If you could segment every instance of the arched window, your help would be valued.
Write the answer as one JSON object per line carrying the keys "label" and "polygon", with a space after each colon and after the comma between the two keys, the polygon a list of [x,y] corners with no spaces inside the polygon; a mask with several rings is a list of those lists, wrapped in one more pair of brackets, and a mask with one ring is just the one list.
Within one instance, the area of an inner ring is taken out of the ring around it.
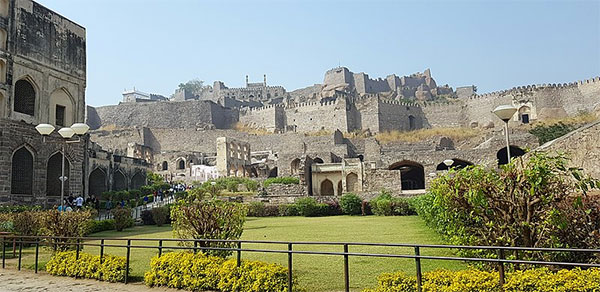
{"label": "arched window", "polygon": [[6,61],[1,59],[0,60],[0,83],[6,83]]}
{"label": "arched window", "polygon": [[132,177],[131,182],[131,188],[129,189],[138,189],[145,185],[146,185],[146,177],[140,172],[138,172]]}
{"label": "arched window", "polygon": [[0,0],[0,16],[5,18],[9,16],[9,0]]}
{"label": "arched window", "polygon": [[338,183],[337,188],[337,195],[340,196],[341,196],[343,192],[343,187],[341,179]]}
{"label": "arched window", "polygon": [[178,160],[177,164],[177,168],[178,170],[182,170],[185,169],[185,160],[181,159],[179,160]]}
{"label": "arched window", "polygon": [[[46,194],[49,196],[61,196],[61,184],[60,177],[62,173],[62,161],[63,157],[62,153],[58,152],[51,156],[48,161],[47,166],[46,189]],[[64,195],[69,195],[70,166],[69,162],[65,157],[64,168],[64,172],[67,179],[64,184]]]}
{"label": "arched window", "polygon": [[121,171],[117,171],[114,173],[113,180],[113,191],[119,191],[126,190],[127,188],[127,181],[125,176]]}
{"label": "arched window", "polygon": [[5,50],[7,49],[7,33],[5,29],[1,28],[0,29],[0,49]]}
{"label": "arched window", "polygon": [[530,122],[530,107],[526,106],[521,106],[523,107],[519,108],[519,119],[522,123],[526,124]]}
{"label": "arched window", "polygon": [[[509,164],[508,163],[508,158],[507,149],[508,148],[504,147],[497,152],[497,157],[499,167],[501,165]],[[522,156],[526,153],[526,151],[516,146],[511,145],[510,148],[510,154],[511,160],[514,158]]]}
{"label": "arched window", "polygon": [[163,161],[162,164],[162,170],[164,171],[168,170],[168,163],[167,161]]}
{"label": "arched window", "polygon": [[290,167],[290,173],[293,175],[295,175],[299,173],[300,163],[300,159],[296,158],[297,159],[292,160]]}
{"label": "arched window", "polygon": [[409,120],[409,130],[413,130],[416,129],[415,117],[411,115],[410,114],[408,118]]}
{"label": "arched window", "polygon": [[95,170],[90,173],[89,180],[88,189],[88,193],[90,196],[94,196],[99,197],[102,193],[107,191],[106,182],[106,176],[105,172],[101,169],[100,168],[96,168]]}
{"label": "arched window", "polygon": [[74,122],[74,104],[72,99],[68,91],[64,88],[60,88],[52,92],[50,96],[49,115],[49,123],[59,126],[63,127],[72,125]]}
{"label": "arched window", "polygon": [[390,165],[389,170],[397,170],[401,171],[401,182],[402,190],[408,190],[425,189],[425,179],[424,168],[421,164],[411,161],[404,160]]}
{"label": "arched window", "polygon": [[346,186],[347,192],[353,192],[358,191],[358,177],[355,173],[351,173],[347,175],[346,180]]}
{"label": "arched window", "polygon": [[23,80],[19,80],[15,83],[14,94],[14,111],[32,116],[34,115],[36,93],[34,87],[29,81],[21,79]]}
{"label": "arched window", "polygon": [[32,195],[33,177],[33,155],[26,147],[22,147],[13,154],[11,164],[12,162],[11,181],[11,194],[23,194]]}
{"label": "arched window", "polygon": [[315,163],[321,164],[324,163],[323,159],[322,159],[318,157],[317,157],[312,161]]}
{"label": "arched window", "polygon": [[5,115],[5,109],[6,105],[5,104],[6,100],[3,93],[1,91],[0,93],[0,118],[3,118]]}
{"label": "arched window", "polygon": [[324,196],[328,195],[329,196],[333,196],[334,194],[334,190],[333,183],[328,179],[326,179],[322,182],[321,183],[320,194]]}

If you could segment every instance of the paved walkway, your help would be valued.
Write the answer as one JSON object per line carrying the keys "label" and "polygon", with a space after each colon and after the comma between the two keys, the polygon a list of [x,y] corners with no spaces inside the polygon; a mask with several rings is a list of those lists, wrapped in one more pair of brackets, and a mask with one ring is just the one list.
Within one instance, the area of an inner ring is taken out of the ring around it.
{"label": "paved walkway", "polygon": [[178,290],[162,288],[150,288],[140,283],[127,284],[119,283],[111,283],[86,279],[76,279],[68,277],[64,277],[52,276],[41,272],[37,275],[31,271],[25,270],[19,271],[11,269],[0,269],[0,291],[33,291],[62,292],[72,291],[83,292],[91,292],[95,291],[104,292],[143,292],[172,292]]}

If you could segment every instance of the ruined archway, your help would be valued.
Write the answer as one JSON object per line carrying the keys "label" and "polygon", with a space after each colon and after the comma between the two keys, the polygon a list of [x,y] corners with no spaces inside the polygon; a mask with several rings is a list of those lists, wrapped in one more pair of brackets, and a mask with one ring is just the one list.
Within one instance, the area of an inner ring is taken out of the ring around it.
{"label": "ruined archway", "polygon": [[95,169],[95,170],[90,173],[88,187],[88,195],[97,197],[101,196],[102,193],[107,191],[106,182],[106,174],[102,169],[98,168]]}
{"label": "ruined archway", "polygon": [[185,164],[186,166],[185,160],[183,158],[179,158],[181,159],[178,159],[176,165],[177,165],[177,169],[180,170],[186,169],[185,168]]}
{"label": "ruined archway", "polygon": [[[61,152],[57,152],[49,158],[47,163],[46,182],[46,194],[49,196],[61,196],[61,184],[60,177],[62,173],[62,162],[63,156]],[[64,194],[66,195],[70,194],[69,189],[69,183],[71,179],[70,174],[70,165],[69,161],[65,156],[64,167],[64,172],[67,179],[64,183]]]}
{"label": "ruined archway", "polygon": [[116,171],[113,176],[113,191],[118,191],[127,190],[127,180],[124,174],[120,171]]}
{"label": "ruined archway", "polygon": [[[453,163],[450,167],[450,168],[457,169],[461,169],[474,164],[468,161],[455,158],[453,158]],[[436,168],[436,170],[441,171],[445,170],[449,170],[449,168],[443,161],[442,163],[438,164]]]}
{"label": "ruined archway", "polygon": [[332,181],[328,179],[325,179],[325,180],[321,182],[320,189],[320,194],[324,196],[333,196],[334,194],[334,189]]}
{"label": "ruined archway", "polygon": [[[498,166],[508,164],[508,160],[507,149],[506,147],[502,147],[497,153]],[[522,156],[526,153],[526,151],[517,146],[510,145],[510,154],[511,160],[514,158]]]}
{"label": "ruined archway", "polygon": [[14,152],[11,161],[12,166],[11,169],[11,194],[20,194],[33,195],[33,154],[27,147],[23,146]]}
{"label": "ruined archway", "polygon": [[351,173],[346,176],[346,188],[347,192],[354,192],[358,191],[358,175],[354,173]]}
{"label": "ruined archway", "polygon": [[425,180],[424,167],[420,164],[416,162],[412,161],[404,160],[405,161],[396,162],[389,166],[389,170],[397,170],[401,171],[401,182],[402,190],[410,190],[425,189]]}
{"label": "ruined archway", "polygon": [[279,168],[275,167],[273,168],[269,171],[268,177],[270,178],[279,176],[278,175],[278,169]]}
{"label": "ruined archway", "polygon": [[168,163],[167,161],[163,161],[162,164],[162,170],[164,171],[168,170]]}
{"label": "ruined archway", "polygon": [[21,79],[16,82],[14,88],[14,97],[13,110],[16,112],[34,116],[35,112],[36,91],[32,83],[25,79]]}
{"label": "ruined archway", "polygon": [[299,158],[295,158],[297,159],[292,160],[290,167],[290,173],[293,175],[297,175],[299,173],[300,167],[300,162],[301,162]]}
{"label": "ruined archway", "polygon": [[131,178],[130,189],[138,189],[145,185],[146,185],[146,179],[145,175],[141,172],[138,172]]}
{"label": "ruined archway", "polygon": [[411,115],[408,116],[409,126],[409,130],[415,130],[416,128],[416,126],[415,117]]}

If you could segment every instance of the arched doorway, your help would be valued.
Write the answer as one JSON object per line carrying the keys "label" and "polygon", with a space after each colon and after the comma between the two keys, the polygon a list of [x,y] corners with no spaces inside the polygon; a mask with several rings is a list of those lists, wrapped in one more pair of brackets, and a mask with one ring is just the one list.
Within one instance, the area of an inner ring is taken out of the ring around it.
{"label": "arched doorway", "polygon": [[15,151],[11,161],[12,165],[11,172],[11,194],[20,194],[33,195],[32,185],[33,187],[33,154],[24,146]]}
{"label": "arched doorway", "polygon": [[145,185],[146,185],[146,179],[145,175],[140,172],[137,172],[131,179],[131,188],[129,189],[138,189]]}
{"label": "arched doorway", "polygon": [[321,183],[320,190],[320,194],[324,196],[333,196],[334,194],[334,189],[332,181],[328,180],[330,179],[326,179]]}
{"label": "arched doorway", "polygon": [[530,111],[531,111],[530,107],[526,106],[523,106],[518,110],[519,114],[519,120],[524,124],[528,124],[530,121],[531,116],[530,115]]}
{"label": "arched doorway", "polygon": [[74,106],[74,102],[70,94],[65,88],[60,88],[51,93],[50,97],[49,112],[49,123],[59,126],[63,127],[72,125],[74,120],[74,112],[73,110]]}
{"label": "arched doorway", "polygon": [[269,175],[267,176],[270,178],[279,176],[278,175],[278,169],[279,168],[275,167],[273,168],[269,171]]}
{"label": "arched doorway", "polygon": [[34,116],[35,110],[35,106],[36,92],[33,85],[28,80],[22,79],[15,82],[14,93],[14,102],[13,107],[14,111],[32,116]]}
{"label": "arched doorway", "polygon": [[[453,158],[453,164],[449,167],[455,169],[461,169],[474,164],[471,162],[455,158]],[[442,162],[443,163],[438,164],[436,168],[436,170],[441,171],[448,170],[449,168],[446,164]]]}
{"label": "arched doorway", "polygon": [[[47,165],[46,188],[46,194],[49,196],[61,196],[61,184],[60,177],[62,173],[62,162],[63,156],[61,152],[58,152],[51,156],[48,161]],[[69,183],[71,179],[70,174],[70,165],[69,161],[65,157],[64,168],[64,172],[67,179],[64,184],[64,193],[67,197],[70,194],[69,189]]]}
{"label": "arched doorway", "polygon": [[358,178],[357,174],[353,173],[351,173],[346,176],[346,188],[347,192],[354,192],[358,191]]}
{"label": "arched doorway", "polygon": [[338,183],[337,188],[337,195],[340,196],[341,196],[343,192],[343,187],[341,179]]}
{"label": "arched doorway", "polygon": [[[502,147],[497,153],[498,166],[508,164],[508,160],[507,149],[506,147]],[[522,156],[526,153],[526,151],[516,146],[511,145],[510,148],[510,154],[511,160],[514,158]]]}
{"label": "arched doorway", "polygon": [[295,175],[299,173],[300,165],[300,159],[296,158],[297,159],[292,160],[290,167],[290,173],[293,175]]}
{"label": "arched doorway", "polygon": [[402,190],[410,190],[425,189],[425,179],[424,168],[421,164],[412,161],[404,160],[390,165],[389,170],[397,170],[401,171],[401,182]]}
{"label": "arched doorway", "polygon": [[185,169],[185,160],[183,159],[181,159],[177,161],[177,168],[178,170],[182,170]]}
{"label": "arched doorway", "polygon": [[127,180],[124,174],[120,171],[116,171],[113,176],[113,191],[118,191],[127,190]]}
{"label": "arched doorway", "polygon": [[96,168],[95,170],[91,172],[89,178],[88,191],[88,195],[97,197],[101,196],[102,193],[107,191],[106,182],[106,176],[105,172],[101,169],[100,168]]}
{"label": "arched doorway", "polygon": [[168,170],[168,163],[167,161],[163,161],[162,164],[162,170],[164,171]]}
{"label": "arched doorway", "polygon": [[415,117],[411,115],[408,116],[409,124],[409,130],[413,130],[417,128],[416,127]]}
{"label": "arched doorway", "polygon": [[318,157],[317,157],[314,159],[313,160],[314,163],[322,164],[324,163],[323,159],[322,159]]}

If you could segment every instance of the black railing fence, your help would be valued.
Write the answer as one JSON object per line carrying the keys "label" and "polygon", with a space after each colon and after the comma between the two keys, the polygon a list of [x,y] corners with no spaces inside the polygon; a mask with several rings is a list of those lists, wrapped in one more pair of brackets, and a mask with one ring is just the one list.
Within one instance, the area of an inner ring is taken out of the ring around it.
{"label": "black railing fence", "polygon": [[[77,259],[83,246],[94,246],[100,248],[99,254],[101,263],[104,255],[104,248],[109,247],[126,249],[126,274],[123,282],[127,283],[129,279],[129,269],[132,249],[155,249],[160,257],[165,249],[174,250],[190,250],[194,252],[208,250],[223,250],[235,253],[238,266],[241,264],[242,252],[287,254],[288,282],[288,291],[291,292],[293,287],[293,255],[312,255],[335,256],[343,257],[344,283],[345,291],[350,291],[349,257],[370,257],[414,259],[418,291],[422,290],[422,260],[435,260],[490,263],[496,265],[499,276],[499,284],[503,286],[505,279],[505,264],[516,264],[542,266],[583,267],[600,267],[600,264],[519,259],[519,254],[536,252],[541,254],[561,252],[562,253],[600,253],[600,249],[543,248],[517,247],[437,245],[417,244],[373,243],[349,242],[297,242],[246,240],[190,239],[156,239],[122,238],[77,237],[21,236],[2,236],[2,268],[6,267],[6,245],[18,244],[18,270],[21,269],[22,252],[24,245],[35,246],[35,260],[34,269],[36,274],[38,270],[39,254],[40,245],[51,247],[70,245],[75,247]],[[442,256],[422,255],[421,250],[426,249],[477,250],[485,250],[497,253],[497,258]],[[415,251],[409,254],[350,252],[350,247],[394,247],[409,248]],[[294,250],[299,246],[335,246],[340,247],[341,252],[317,250]],[[261,249],[244,247],[252,244],[267,244],[281,246],[283,249]],[[199,246],[201,242],[228,243],[234,247]],[[187,245],[166,246],[165,243],[187,243]],[[127,244],[106,243],[108,241],[121,241]],[[511,253],[514,259],[506,259],[506,253]],[[153,245],[146,245],[134,244],[141,242],[149,242]]]}

